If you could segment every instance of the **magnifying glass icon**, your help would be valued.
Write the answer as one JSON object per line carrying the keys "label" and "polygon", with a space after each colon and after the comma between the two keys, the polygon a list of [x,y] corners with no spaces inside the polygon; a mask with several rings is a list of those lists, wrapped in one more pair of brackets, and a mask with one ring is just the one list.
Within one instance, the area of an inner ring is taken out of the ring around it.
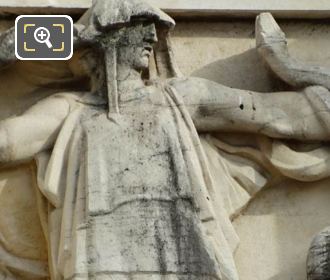
{"label": "magnifying glass icon", "polygon": [[36,29],[34,33],[34,39],[39,43],[45,43],[50,50],[53,46],[49,39],[50,37],[50,33],[48,29],[44,27],[40,27]]}

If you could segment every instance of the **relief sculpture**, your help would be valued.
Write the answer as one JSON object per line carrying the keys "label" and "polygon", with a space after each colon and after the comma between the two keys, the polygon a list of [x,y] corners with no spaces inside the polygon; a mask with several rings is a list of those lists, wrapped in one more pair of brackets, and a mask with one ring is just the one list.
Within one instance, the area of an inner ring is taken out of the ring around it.
{"label": "relief sculpture", "polygon": [[[41,100],[19,116],[11,117],[0,122],[0,161],[4,166],[35,160],[38,187],[47,204],[44,213],[50,278],[55,280],[92,279],[126,279],[239,280],[233,257],[239,240],[230,221],[273,178],[282,176],[301,181],[314,181],[330,176],[330,151],[326,143],[330,138],[330,71],[325,67],[308,65],[293,59],[289,55],[285,36],[271,15],[265,12],[256,19],[256,36],[258,52],[273,73],[294,88],[295,91],[263,93],[227,87],[209,80],[195,77],[183,77],[175,61],[168,34],[175,24],[174,20],[160,10],[138,0],[97,0],[75,25],[75,48],[81,66],[90,78],[90,90],[61,91]],[[40,272],[39,263],[26,263],[18,267],[19,260],[3,247],[2,265],[9,279],[47,279]],[[214,135],[221,132],[232,133],[247,133],[256,140],[257,146],[234,148]],[[1,35],[1,67],[14,62],[13,47],[13,29]],[[244,165],[237,164],[236,156],[242,156],[253,171],[253,177],[246,174]],[[310,142],[315,143],[308,149],[296,148]],[[29,273],[24,270],[25,266],[31,267]]]}

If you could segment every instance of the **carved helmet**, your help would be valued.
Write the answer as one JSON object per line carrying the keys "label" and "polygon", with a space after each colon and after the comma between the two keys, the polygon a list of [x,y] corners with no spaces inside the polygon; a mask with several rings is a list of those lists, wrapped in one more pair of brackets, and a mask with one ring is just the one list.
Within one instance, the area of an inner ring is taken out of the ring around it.
{"label": "carved helmet", "polygon": [[[174,75],[178,76],[178,71],[174,62],[172,52],[169,43],[168,33],[175,25],[175,21],[170,17],[159,9],[150,5],[142,0],[93,0],[93,5],[81,18],[76,26],[79,27],[77,36],[78,46],[80,45],[79,41],[84,44],[85,43],[92,45],[98,41],[97,38],[108,31],[111,35],[111,30],[115,31],[125,26],[131,25],[133,20],[149,20],[157,25],[159,31],[161,31],[158,37],[158,46],[161,46],[161,49],[155,51],[155,56],[160,69],[161,64],[168,64],[170,75]],[[108,45],[105,51],[104,56],[107,74],[106,72],[109,109],[109,116],[114,113],[119,113],[116,68],[117,62],[115,45]],[[167,68],[164,65],[163,69]]]}
{"label": "carved helmet", "polygon": [[169,16],[158,8],[151,5],[141,0],[93,0],[93,5],[81,18],[77,23],[83,26],[78,34],[78,38],[88,43],[88,42],[92,43],[94,38],[108,30],[116,29],[128,25],[135,19],[143,18],[152,21],[163,28],[169,30],[175,26],[175,21]]}

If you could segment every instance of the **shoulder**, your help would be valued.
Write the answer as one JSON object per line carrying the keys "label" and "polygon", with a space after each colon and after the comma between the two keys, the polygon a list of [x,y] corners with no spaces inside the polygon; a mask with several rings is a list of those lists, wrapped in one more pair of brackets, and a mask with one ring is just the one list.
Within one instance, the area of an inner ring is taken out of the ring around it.
{"label": "shoulder", "polygon": [[199,102],[202,98],[207,98],[214,93],[225,87],[213,81],[202,78],[196,77],[189,77],[187,78],[175,78],[166,80],[166,84],[171,87],[175,89],[180,96],[187,102]]}
{"label": "shoulder", "polygon": [[221,85],[213,81],[207,79],[196,77],[186,77],[184,78],[173,78],[166,80],[166,85],[173,87],[178,90],[188,91],[192,92],[193,91],[198,91],[203,90],[201,91],[209,90],[209,89],[221,86]]}
{"label": "shoulder", "polygon": [[60,92],[53,95],[48,98],[53,99],[60,99],[65,100],[69,102],[77,102],[81,101],[86,93],[87,92],[81,92],[69,91],[67,92]]}
{"label": "shoulder", "polygon": [[56,99],[61,99],[66,100],[69,104],[71,109],[75,108],[75,107],[80,105],[84,105],[88,106],[89,105],[96,106],[108,104],[106,99],[99,96],[90,92],[76,92],[72,91],[74,92],[61,92],[54,95],[52,97]]}
{"label": "shoulder", "polygon": [[188,85],[195,84],[203,83],[208,80],[205,79],[196,77],[181,77],[179,78],[171,78],[166,80],[165,83],[165,84],[169,86],[176,87],[184,85]]}
{"label": "shoulder", "polygon": [[67,114],[75,108],[81,98],[82,98],[83,94],[82,92],[60,92],[51,95],[47,97],[40,100],[26,111],[24,114],[27,115],[35,115],[47,117],[57,117],[61,118],[67,116]]}

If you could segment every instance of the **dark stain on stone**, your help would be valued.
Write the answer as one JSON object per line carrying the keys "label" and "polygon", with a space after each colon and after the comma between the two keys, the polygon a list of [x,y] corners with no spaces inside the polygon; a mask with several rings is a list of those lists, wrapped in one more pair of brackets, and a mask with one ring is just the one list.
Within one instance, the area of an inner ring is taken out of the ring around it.
{"label": "dark stain on stone", "polygon": [[307,263],[307,280],[330,280],[330,228],[326,228],[313,239],[311,246],[309,250],[308,258]]}
{"label": "dark stain on stone", "polygon": [[167,270],[167,265],[165,253],[165,249],[166,245],[164,241],[162,240],[160,236],[161,236],[159,228],[158,223],[155,223],[155,231],[156,235],[155,237],[158,254],[158,260],[160,272],[162,274],[166,274]]}

